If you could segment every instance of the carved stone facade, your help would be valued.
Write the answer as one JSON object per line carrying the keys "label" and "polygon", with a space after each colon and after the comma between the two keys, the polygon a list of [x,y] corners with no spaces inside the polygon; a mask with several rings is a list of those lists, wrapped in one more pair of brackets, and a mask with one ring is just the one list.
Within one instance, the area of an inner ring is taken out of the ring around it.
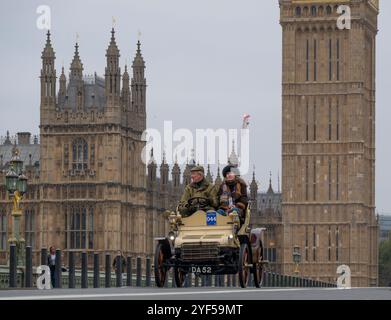
{"label": "carved stone facade", "polygon": [[[127,255],[144,255],[153,253],[151,244],[153,237],[164,234],[165,222],[159,214],[163,207],[146,205],[152,196],[146,184],[146,171],[141,156],[145,143],[141,136],[146,127],[146,93],[145,64],[141,53],[140,42],[132,65],[133,75],[131,80],[126,66],[122,75],[119,65],[119,53],[113,28],[106,56],[107,62],[104,79],[97,76],[85,76],[77,42],[68,81],[63,70],[59,78],[59,91],[56,90],[57,78],[54,53],[49,32],[42,55],[40,120],[40,145],[37,140],[31,145],[29,139],[20,134],[17,140],[28,178],[29,187],[23,203],[25,215],[22,219],[22,229],[28,245],[32,245],[38,255],[39,248],[53,246],[64,249],[65,254],[71,250],[78,251],[115,253],[120,249]],[[5,186],[1,185],[0,262],[4,262],[7,244],[2,240],[9,237],[11,230],[10,204],[6,201]],[[13,147],[9,136],[1,147],[1,167],[5,170],[7,158]]]}
{"label": "carved stone facade", "polygon": [[282,271],[283,257],[281,253],[283,252],[283,230],[281,204],[282,199],[282,195],[279,188],[275,193],[270,178],[268,191],[262,192],[258,192],[258,185],[255,178],[255,172],[253,178],[250,184],[251,214],[251,228],[258,228],[260,227],[265,228],[264,233],[264,240],[263,244],[264,248],[263,252],[264,256],[264,260],[268,261],[268,270],[274,272],[281,273]]}
{"label": "carved stone facade", "polygon": [[[375,48],[377,29],[378,1],[359,0],[349,1],[306,1],[280,0],[281,22],[283,32],[282,105],[283,110],[282,141],[282,220],[284,228],[283,235],[283,272],[291,275],[295,267],[292,257],[293,246],[298,245],[301,249],[302,262],[300,269],[301,275],[318,278],[325,281],[335,280],[337,265],[346,264],[352,269],[352,286],[376,286],[378,276],[378,226],[375,214]],[[351,29],[342,29],[337,28],[338,8],[342,4],[348,4],[351,10]]]}

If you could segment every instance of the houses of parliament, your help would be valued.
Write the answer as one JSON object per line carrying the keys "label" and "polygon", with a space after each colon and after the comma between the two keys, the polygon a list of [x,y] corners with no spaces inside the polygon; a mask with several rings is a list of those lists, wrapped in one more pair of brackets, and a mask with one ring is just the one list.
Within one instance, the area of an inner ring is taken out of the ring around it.
{"label": "houses of parliament", "polygon": [[[270,180],[268,191],[260,193],[254,173],[249,185],[249,194],[252,204],[252,227],[266,227],[264,242],[264,255],[272,271],[293,275],[296,268],[292,255],[294,247],[299,247],[301,258],[299,272],[301,276],[335,283],[337,266],[344,264],[351,268],[353,286],[376,286],[378,275],[378,224],[375,212],[375,52],[379,3],[372,0],[279,0],[282,33],[282,190],[275,191]],[[190,161],[182,171],[177,163],[171,167],[164,161],[158,165],[153,159],[146,166],[140,157],[145,144],[142,138],[147,116],[145,64],[138,41],[131,73],[126,65],[122,73],[119,63],[120,53],[113,28],[106,54],[105,76],[85,76],[77,42],[68,79],[63,68],[59,76],[58,88],[54,51],[49,32],[42,54],[42,65],[40,77],[40,137],[31,137],[29,133],[19,133],[16,139],[6,136],[0,143],[0,179],[3,179],[14,148],[19,149],[30,184],[23,201],[22,231],[27,245],[32,245],[37,257],[40,248],[52,245],[63,249],[65,254],[70,251],[104,252],[115,253],[119,248],[126,255],[139,256],[152,255],[155,244],[153,238],[167,234],[168,227],[162,213],[167,209],[174,209],[185,185],[190,182],[190,169],[196,162]],[[5,264],[8,238],[11,231],[11,206],[5,187],[0,184],[0,264]],[[338,29],[338,7],[341,3],[351,8],[351,29]],[[222,182],[218,171],[214,183]],[[206,178],[214,181],[209,169]]]}

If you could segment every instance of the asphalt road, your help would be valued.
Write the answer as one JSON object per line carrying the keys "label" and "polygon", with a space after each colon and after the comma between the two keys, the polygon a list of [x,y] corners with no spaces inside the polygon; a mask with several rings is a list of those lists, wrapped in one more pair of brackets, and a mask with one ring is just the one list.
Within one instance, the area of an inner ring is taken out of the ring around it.
{"label": "asphalt road", "polygon": [[222,300],[226,301],[233,300],[237,301],[244,300],[338,300],[391,300],[391,288],[370,288],[348,289],[324,288],[270,288],[258,289],[250,288],[246,289],[232,288],[185,288],[181,289],[173,288],[164,288],[160,289],[152,288],[128,288],[82,289],[63,289],[41,290],[34,289],[26,290],[0,290],[0,300],[71,300],[75,299],[80,300]]}

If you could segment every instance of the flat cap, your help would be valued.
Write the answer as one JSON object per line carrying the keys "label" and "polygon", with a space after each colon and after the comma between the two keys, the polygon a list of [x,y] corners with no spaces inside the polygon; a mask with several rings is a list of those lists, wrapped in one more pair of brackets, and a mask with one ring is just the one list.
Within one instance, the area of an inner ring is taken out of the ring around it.
{"label": "flat cap", "polygon": [[194,167],[189,171],[194,172],[200,172],[205,173],[204,167],[202,166],[196,166]]}

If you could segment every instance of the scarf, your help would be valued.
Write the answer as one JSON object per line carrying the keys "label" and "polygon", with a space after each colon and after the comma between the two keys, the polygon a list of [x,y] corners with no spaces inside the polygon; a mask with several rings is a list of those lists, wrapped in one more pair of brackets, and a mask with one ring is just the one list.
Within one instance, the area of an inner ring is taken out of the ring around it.
{"label": "scarf", "polygon": [[[241,195],[241,186],[240,182],[236,180],[231,182],[226,181],[222,186],[222,193],[220,197],[220,203],[223,208],[227,209],[231,207],[235,204],[233,199],[238,199]],[[233,186],[232,191],[231,190],[230,186]]]}

